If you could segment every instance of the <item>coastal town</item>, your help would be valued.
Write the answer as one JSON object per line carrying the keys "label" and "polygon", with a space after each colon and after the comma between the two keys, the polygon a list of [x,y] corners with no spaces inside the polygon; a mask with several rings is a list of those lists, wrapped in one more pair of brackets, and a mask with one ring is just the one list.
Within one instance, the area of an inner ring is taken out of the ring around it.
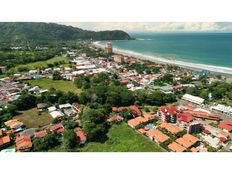
{"label": "coastal town", "polygon": [[[65,57],[63,64],[55,63],[47,67],[21,70],[9,74],[6,66],[0,66],[1,77],[0,82],[0,113],[1,117],[0,132],[0,152],[62,151],[84,151],[88,144],[100,139],[103,143],[102,137],[107,136],[107,132],[114,126],[125,127],[147,142],[154,144],[154,150],[172,152],[205,152],[232,151],[232,92],[232,80],[231,76],[216,74],[203,70],[193,70],[166,64],[157,63],[138,59],[129,55],[125,55],[114,52],[112,43],[107,41],[103,49],[90,42],[83,42],[88,48],[87,52],[65,47],[61,57]],[[109,147],[112,143],[109,138],[106,142]],[[89,51],[93,52],[95,56],[88,56]],[[19,49],[16,45],[13,49]],[[55,85],[49,87],[49,83]],[[70,86],[74,89],[69,90]]]}

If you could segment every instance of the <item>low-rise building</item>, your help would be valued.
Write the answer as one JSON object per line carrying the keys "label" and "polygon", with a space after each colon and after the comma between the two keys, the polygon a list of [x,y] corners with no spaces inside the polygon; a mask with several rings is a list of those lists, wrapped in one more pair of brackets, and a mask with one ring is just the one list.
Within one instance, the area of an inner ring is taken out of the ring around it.
{"label": "low-rise building", "polygon": [[151,140],[156,142],[159,143],[163,143],[170,139],[170,137],[164,134],[160,131],[156,129],[152,129],[148,131],[147,130],[146,134]]}
{"label": "low-rise building", "polygon": [[34,137],[37,137],[41,138],[46,136],[47,135],[47,131],[45,130],[41,130],[43,131],[36,132],[34,133]]}
{"label": "low-rise building", "polygon": [[127,122],[130,127],[135,128],[141,125],[142,124],[148,123],[147,122],[148,120],[143,117],[139,116],[141,117],[137,117],[133,119],[132,119]]}
{"label": "low-rise building", "polygon": [[62,124],[60,123],[53,125],[48,129],[52,132],[56,131],[58,133],[62,133],[64,130],[64,128]]}
{"label": "low-rise building", "polygon": [[11,140],[10,141],[10,136],[9,135],[5,135],[7,136],[0,137],[0,148],[5,147],[10,144]]}
{"label": "low-rise building", "polygon": [[17,136],[15,141],[16,143],[16,151],[21,152],[27,152],[31,150],[32,146],[32,142],[30,137],[28,136]]}
{"label": "low-rise building", "polygon": [[205,99],[195,96],[189,94],[185,94],[182,98],[182,99],[190,102],[198,105],[202,105],[203,104]]}
{"label": "low-rise building", "polygon": [[16,119],[12,119],[7,121],[4,123],[7,127],[11,127],[10,128],[15,130],[18,129],[22,128],[23,124],[24,126],[23,122],[20,121]]}
{"label": "low-rise building", "polygon": [[220,122],[221,123],[217,126],[227,132],[232,132],[232,122],[230,121],[224,121]]}
{"label": "low-rise building", "polygon": [[79,128],[76,128],[75,130],[77,141],[79,144],[85,144],[86,140],[87,142],[87,137],[85,133]]}
{"label": "low-rise building", "polygon": [[176,142],[182,146],[186,148],[190,148],[197,144],[199,141],[200,140],[196,137],[190,134],[185,134],[183,137],[176,139]]}
{"label": "low-rise building", "polygon": [[163,122],[160,124],[160,128],[166,129],[167,131],[174,135],[175,135],[181,132],[182,130],[179,128],[170,124],[170,123]]}
{"label": "low-rise building", "polygon": [[172,151],[173,152],[183,152],[187,149],[186,148],[175,142],[172,142],[172,143],[168,145],[168,149]]}

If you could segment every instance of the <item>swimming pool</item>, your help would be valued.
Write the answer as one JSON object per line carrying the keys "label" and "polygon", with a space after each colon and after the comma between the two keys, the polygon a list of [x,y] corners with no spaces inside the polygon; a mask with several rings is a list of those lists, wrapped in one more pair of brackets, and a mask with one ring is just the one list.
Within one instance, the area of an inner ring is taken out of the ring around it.
{"label": "swimming pool", "polygon": [[146,125],[146,128],[149,130],[153,129],[154,127],[155,126],[148,124],[150,125]]}
{"label": "swimming pool", "polygon": [[5,149],[0,152],[15,152],[15,149]]}

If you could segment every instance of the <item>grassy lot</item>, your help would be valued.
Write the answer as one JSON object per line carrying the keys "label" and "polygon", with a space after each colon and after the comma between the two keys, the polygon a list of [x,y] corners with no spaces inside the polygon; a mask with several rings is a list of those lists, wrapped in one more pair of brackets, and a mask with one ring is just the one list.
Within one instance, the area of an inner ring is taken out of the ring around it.
{"label": "grassy lot", "polygon": [[44,112],[40,115],[38,115],[37,110],[38,109],[35,108],[31,109],[24,111],[19,112],[19,115],[15,116],[14,118],[15,118],[21,121],[25,124],[27,128],[36,128],[40,126],[44,126],[50,124],[53,119],[52,118],[48,113],[49,112]]}
{"label": "grassy lot", "polygon": [[[102,143],[91,142],[86,144],[83,148],[77,148],[76,151],[87,152],[164,152],[165,150],[155,143],[150,141],[148,138],[138,133],[124,123],[120,123],[122,124],[116,124],[111,127],[108,133],[109,138],[106,142]],[[65,152],[65,150],[62,145],[59,146],[53,149],[50,149],[49,152]]]}
{"label": "grassy lot", "polygon": [[81,151],[86,152],[163,152],[164,150],[156,144],[150,141],[149,139],[138,133],[124,123],[120,124],[116,124],[111,127],[108,134],[109,140],[102,144],[100,143],[93,143],[93,142],[86,144],[84,148],[81,149]]}
{"label": "grassy lot", "polygon": [[46,89],[55,88],[56,90],[60,90],[66,92],[70,92],[68,91],[73,92],[79,94],[81,90],[76,87],[75,86],[73,82],[71,81],[59,80],[55,81],[51,79],[43,78],[44,79],[32,80],[28,80],[27,82],[34,86],[38,86],[42,88],[42,89]]}
{"label": "grassy lot", "polygon": [[[50,64],[48,63],[52,64],[56,62],[65,61],[67,61],[71,58],[67,57],[55,57],[53,58],[52,58],[46,61],[39,61],[26,64],[21,65],[23,64],[21,64],[14,67],[9,70],[12,71],[17,71],[17,70],[20,66],[25,67],[27,67],[29,69],[35,69],[45,67],[47,67],[47,64]],[[60,64],[62,65],[58,65],[61,66],[68,66],[68,64]]]}

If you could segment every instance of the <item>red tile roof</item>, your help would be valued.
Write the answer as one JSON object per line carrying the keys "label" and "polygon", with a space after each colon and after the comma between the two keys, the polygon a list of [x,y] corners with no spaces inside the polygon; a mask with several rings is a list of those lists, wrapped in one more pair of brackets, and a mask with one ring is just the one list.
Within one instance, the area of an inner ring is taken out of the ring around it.
{"label": "red tile roof", "polygon": [[200,111],[184,111],[184,113],[190,114],[194,117],[195,117],[203,119],[216,120],[220,120],[220,115],[218,114],[211,114],[206,112]]}
{"label": "red tile roof", "polygon": [[44,129],[43,131],[35,132],[34,135],[36,137],[43,137],[47,135],[47,133]]}
{"label": "red tile roof", "polygon": [[86,142],[87,138],[87,137],[83,131],[82,130],[78,130],[77,128],[76,135],[78,139],[78,141],[82,142]]}
{"label": "red tile roof", "polygon": [[3,130],[0,130],[0,138],[3,134]]}
{"label": "red tile roof", "polygon": [[175,142],[174,142],[170,144],[169,143],[168,147],[171,151],[176,152],[182,152],[186,150],[186,148]]}
{"label": "red tile roof", "polygon": [[177,114],[179,111],[176,107],[172,106],[161,106],[159,109],[159,111],[163,112],[164,113],[166,114],[164,115],[171,115],[169,114],[173,115]]}
{"label": "red tile roof", "polygon": [[211,134],[211,132],[209,130],[205,129],[204,128],[203,133],[207,134]]}
{"label": "red tile roof", "polygon": [[61,123],[57,123],[59,124],[56,124],[50,127],[50,131],[52,131],[52,132],[61,128],[63,128],[63,125]]}
{"label": "red tile roof", "polygon": [[148,121],[148,120],[143,117],[137,117],[128,121],[128,125],[129,125],[133,127],[135,127],[142,123],[144,123]]}
{"label": "red tile roof", "polygon": [[177,133],[181,132],[181,129],[170,124],[171,123],[161,122],[160,127],[165,129],[169,132],[175,135],[175,134],[179,134]]}
{"label": "red tile roof", "polygon": [[164,134],[160,131],[156,129],[152,129],[146,132],[147,136],[152,137],[154,137],[158,142],[162,143],[170,139],[170,137],[168,137],[168,136]]}
{"label": "red tile roof", "polygon": [[27,149],[30,149],[32,146],[31,138],[28,136],[19,136],[17,137],[16,138],[16,142],[15,140],[16,144],[16,149],[19,151],[23,151]]}
{"label": "red tile roof", "polygon": [[221,121],[223,122],[219,122],[221,123],[217,126],[223,129],[225,129],[229,131],[232,131],[232,122],[230,121]]}
{"label": "red tile roof", "polygon": [[221,137],[219,138],[222,143],[223,141],[223,143],[227,141],[227,138],[223,137]]}
{"label": "red tile roof", "polygon": [[1,137],[0,140],[0,146],[4,145],[5,144],[10,143],[11,139],[10,141],[10,136],[6,135],[8,136]]}
{"label": "red tile roof", "polygon": [[181,122],[187,122],[188,123],[194,120],[194,116],[193,118],[190,114],[179,113],[177,114],[178,118],[178,121]]}
{"label": "red tile roof", "polygon": [[138,107],[134,105],[127,107],[112,107],[112,111],[115,112],[119,112],[126,109],[131,109],[132,110],[134,115],[139,116],[143,115],[142,114],[142,113]]}
{"label": "red tile roof", "polygon": [[132,110],[133,110],[133,113],[137,116],[141,116],[142,114],[142,113],[138,107],[134,105],[128,107]]}

